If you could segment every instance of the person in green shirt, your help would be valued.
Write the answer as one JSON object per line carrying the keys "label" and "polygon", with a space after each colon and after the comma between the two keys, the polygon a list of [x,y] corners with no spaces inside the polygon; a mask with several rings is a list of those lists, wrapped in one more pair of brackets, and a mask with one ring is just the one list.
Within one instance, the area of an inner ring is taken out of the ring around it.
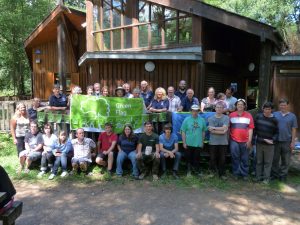
{"label": "person in green shirt", "polygon": [[200,156],[200,151],[203,147],[203,143],[205,135],[205,132],[207,129],[205,120],[202,117],[198,116],[200,109],[198,105],[192,105],[191,108],[191,116],[187,117],[183,122],[181,128],[181,132],[183,144],[183,148],[184,148],[187,166],[187,176],[190,176],[192,170],[198,174],[199,175],[201,175],[199,166]]}

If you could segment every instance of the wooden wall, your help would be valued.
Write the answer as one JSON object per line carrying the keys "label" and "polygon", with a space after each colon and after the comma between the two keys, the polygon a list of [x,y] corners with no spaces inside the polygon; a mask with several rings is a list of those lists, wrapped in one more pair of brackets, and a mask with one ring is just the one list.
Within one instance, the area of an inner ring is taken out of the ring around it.
{"label": "wooden wall", "polygon": [[[174,86],[176,90],[180,80],[186,80],[189,87],[193,88],[197,97],[202,97],[203,95],[200,89],[200,62],[184,61],[153,61],[156,67],[154,71],[150,73],[146,71],[144,68],[146,61],[142,60],[100,60],[92,64],[86,65],[85,70],[87,74],[86,79],[80,81],[81,84],[88,85],[97,82],[101,83],[101,87],[107,85],[110,89],[110,94],[112,95],[116,87],[126,82],[130,83],[132,89],[135,87],[139,86],[142,80],[146,80],[154,90],[158,87],[164,87],[165,89],[169,86]],[[89,66],[92,66],[92,75],[88,74]]]}

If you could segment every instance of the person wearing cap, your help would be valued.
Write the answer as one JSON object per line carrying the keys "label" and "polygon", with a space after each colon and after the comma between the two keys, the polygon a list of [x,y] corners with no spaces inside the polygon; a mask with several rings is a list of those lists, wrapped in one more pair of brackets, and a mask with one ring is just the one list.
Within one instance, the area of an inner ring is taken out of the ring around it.
{"label": "person wearing cap", "polygon": [[54,85],[53,89],[53,93],[50,97],[49,100],[49,107],[47,107],[51,110],[65,110],[67,107],[67,100],[68,102],[66,95],[60,92],[60,88],[59,85]]}
{"label": "person wearing cap", "polygon": [[115,133],[114,134],[112,129],[113,127],[111,123],[107,122],[105,125],[105,132],[102,132],[99,136],[97,145],[98,147],[98,154],[96,158],[96,163],[101,166],[106,166],[107,164],[107,170],[109,175],[112,175],[112,170],[114,157],[114,153],[118,139],[118,137]]}
{"label": "person wearing cap", "polygon": [[273,113],[275,117],[278,121],[279,133],[277,138],[277,142],[275,146],[273,162],[272,167],[272,178],[281,180],[285,182],[287,179],[288,171],[290,163],[291,154],[295,146],[295,142],[297,131],[298,126],[297,119],[295,114],[289,111],[289,101],[283,98],[279,102],[279,111]]}
{"label": "person wearing cap", "polygon": [[118,97],[125,97],[125,90],[122,86],[118,86],[115,90],[115,96]]}
{"label": "person wearing cap", "polygon": [[240,177],[245,180],[248,180],[249,166],[248,162],[249,160],[249,152],[247,151],[251,149],[251,143],[253,134],[254,124],[253,118],[251,114],[245,111],[247,106],[245,99],[238,99],[235,105],[237,110],[229,115],[230,121],[230,148],[232,160],[232,171],[235,178],[237,179]]}
{"label": "person wearing cap", "polygon": [[187,95],[183,99],[181,102],[181,107],[179,111],[187,112],[191,111],[191,106],[195,105],[199,105],[199,100],[195,97],[194,96],[194,91],[192,89],[188,89],[186,92]]}
{"label": "person wearing cap", "polygon": [[139,179],[142,180],[148,174],[149,174],[151,169],[152,169],[152,173],[153,179],[154,181],[158,180],[158,176],[160,161],[159,136],[155,133],[153,131],[153,127],[152,123],[149,121],[144,123],[144,127],[145,133],[141,134],[141,135],[138,142],[137,149],[137,156],[136,154],[138,167],[140,171]]}
{"label": "person wearing cap", "polygon": [[185,153],[187,168],[187,176],[191,175],[192,170],[198,174],[199,175],[201,175],[200,170],[200,152],[203,147],[203,143],[205,136],[205,131],[207,130],[206,123],[204,119],[198,115],[200,111],[200,106],[195,104],[191,106],[191,116],[185,118],[183,122],[181,127],[181,131],[183,146]]}

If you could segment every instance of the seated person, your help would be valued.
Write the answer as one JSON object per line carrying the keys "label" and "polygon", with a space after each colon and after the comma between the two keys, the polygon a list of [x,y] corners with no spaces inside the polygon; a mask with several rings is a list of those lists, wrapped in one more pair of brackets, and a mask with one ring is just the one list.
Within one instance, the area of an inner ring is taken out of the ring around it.
{"label": "seated person", "polygon": [[60,93],[60,89],[59,85],[54,85],[53,90],[53,95],[50,96],[49,101],[49,105],[48,109],[53,110],[65,110],[67,107],[67,103],[68,99],[67,98],[64,94]]}
{"label": "seated person", "polygon": [[138,167],[141,173],[139,177],[141,181],[150,171],[152,167],[152,170],[153,180],[158,180],[159,165],[160,161],[159,146],[159,138],[157,134],[153,133],[153,126],[151,122],[145,122],[144,126],[145,132],[146,133],[141,134],[141,135],[138,142],[137,151],[137,161]]}
{"label": "seated person", "polygon": [[164,175],[166,171],[166,160],[167,158],[172,159],[174,159],[173,168],[173,177],[178,180],[178,176],[177,174],[181,157],[181,153],[178,150],[178,138],[176,134],[172,133],[172,128],[171,124],[166,124],[164,127],[164,133],[159,136],[160,154],[160,158],[162,169],[162,174]]}
{"label": "seated person", "polygon": [[192,89],[188,89],[186,93],[187,94],[186,97],[185,96],[181,102],[181,107],[180,111],[187,112],[191,111],[191,106],[194,105],[199,105],[199,100],[195,97],[194,96],[194,91]]}
{"label": "seated person", "polygon": [[[41,159],[43,146],[44,142],[42,135],[39,131],[38,129],[38,125],[36,121],[31,121],[30,124],[30,132],[28,132],[25,136],[24,143],[25,141],[25,150],[21,151],[19,155],[20,165],[18,172],[20,172],[25,168],[24,173],[29,173],[30,172],[29,168],[32,162]],[[26,162],[26,167],[25,165]]]}
{"label": "seated person", "polygon": [[53,131],[50,123],[48,123],[44,125],[44,130],[43,139],[44,143],[43,148],[41,163],[41,171],[38,175],[38,177],[42,177],[47,171],[49,167],[49,170],[52,170],[54,160],[54,156],[52,153],[52,146],[57,140],[57,136],[53,134]]}
{"label": "seated person", "polygon": [[[118,138],[116,134],[112,132],[112,124],[108,122],[108,123],[105,124],[105,132],[102,132],[99,136],[97,145],[98,147],[98,154],[96,158],[96,162],[98,165],[105,166],[107,165],[108,174],[112,176],[112,169],[114,156],[113,153],[115,149]],[[108,166],[107,164],[106,160],[107,162],[108,160]]]}
{"label": "seated person", "polygon": [[34,98],[32,101],[32,107],[27,110],[28,116],[30,120],[31,121],[36,120],[37,118],[37,110],[40,106],[40,99],[38,98]]}
{"label": "seated person", "polygon": [[59,133],[59,137],[56,141],[51,147],[52,151],[52,153],[55,157],[55,160],[52,172],[48,179],[50,180],[54,179],[54,178],[57,174],[59,166],[61,165],[62,169],[61,177],[65,177],[68,176],[67,167],[67,156],[69,152],[73,151],[72,144],[70,139],[67,139],[67,134],[64,130]]}
{"label": "seated person", "polygon": [[138,138],[133,132],[132,126],[128,124],[127,123],[124,127],[122,134],[119,136],[117,148],[118,148],[117,165],[116,173],[118,176],[122,176],[123,172],[122,166],[125,159],[129,158],[132,164],[132,174],[134,178],[138,179],[138,174],[139,174],[136,161],[136,150],[137,148]]}
{"label": "seated person", "polygon": [[92,139],[84,137],[84,131],[81,127],[76,130],[76,136],[77,138],[71,141],[74,152],[74,155],[71,161],[73,170],[72,170],[71,174],[77,174],[79,167],[82,172],[83,172],[87,174],[88,170],[88,167],[92,161],[91,158],[92,153],[96,147],[95,143]]}

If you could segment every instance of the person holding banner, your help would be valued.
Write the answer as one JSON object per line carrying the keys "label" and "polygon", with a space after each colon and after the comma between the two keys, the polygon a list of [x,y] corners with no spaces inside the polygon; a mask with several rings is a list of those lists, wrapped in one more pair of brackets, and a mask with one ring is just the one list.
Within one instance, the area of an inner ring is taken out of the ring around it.
{"label": "person holding banner", "polygon": [[142,134],[139,139],[137,149],[137,162],[139,169],[141,173],[139,177],[140,180],[144,179],[145,176],[150,173],[151,168],[152,170],[153,179],[154,181],[158,180],[158,175],[160,162],[159,143],[159,138],[157,134],[153,133],[153,127],[152,123],[149,121],[144,124],[145,133]]}
{"label": "person holding banner", "polygon": [[122,86],[120,86],[116,88],[115,91],[115,97],[125,97],[125,93],[126,95],[125,90]]}
{"label": "person holding banner", "polygon": [[111,177],[112,173],[112,171],[114,156],[114,152],[118,139],[117,135],[112,131],[112,127],[113,127],[111,123],[107,122],[105,125],[105,132],[102,132],[99,136],[97,145],[98,147],[98,154],[96,158],[96,163],[101,166],[106,166],[107,164],[107,169],[108,173]]}
{"label": "person holding banner", "polygon": [[71,161],[73,170],[72,170],[71,174],[75,174],[78,172],[78,168],[80,168],[82,172],[86,173],[87,175],[88,167],[92,161],[91,158],[92,153],[96,146],[95,142],[92,139],[84,137],[84,129],[79,127],[76,131],[76,136],[77,138],[72,140],[71,142],[73,147],[74,153],[74,155]]}
{"label": "person holding banner", "polygon": [[122,166],[125,159],[130,159],[130,160],[132,164],[132,174],[135,179],[138,179],[139,172],[138,171],[136,159],[136,151],[138,142],[138,138],[133,132],[132,126],[128,124],[125,124],[122,134],[119,137],[117,147],[118,148],[117,165],[116,172],[117,176],[121,177],[123,173],[123,171]]}
{"label": "person holding banner", "polygon": [[178,138],[176,134],[172,133],[172,125],[167,123],[164,127],[164,133],[159,136],[160,154],[160,160],[162,168],[162,177],[166,172],[166,159],[172,159],[174,160],[173,167],[173,174],[172,174],[175,179],[179,178],[177,174],[181,157],[181,153],[178,150]]}
{"label": "person holding banner", "polygon": [[203,143],[205,136],[205,131],[207,130],[206,123],[204,119],[198,115],[200,111],[200,106],[195,104],[191,106],[191,116],[185,118],[182,124],[181,129],[181,133],[182,137],[183,147],[185,151],[185,154],[187,166],[187,176],[191,176],[191,174],[192,170],[198,174],[200,176],[201,176],[199,163],[200,165],[200,152],[203,147]]}

